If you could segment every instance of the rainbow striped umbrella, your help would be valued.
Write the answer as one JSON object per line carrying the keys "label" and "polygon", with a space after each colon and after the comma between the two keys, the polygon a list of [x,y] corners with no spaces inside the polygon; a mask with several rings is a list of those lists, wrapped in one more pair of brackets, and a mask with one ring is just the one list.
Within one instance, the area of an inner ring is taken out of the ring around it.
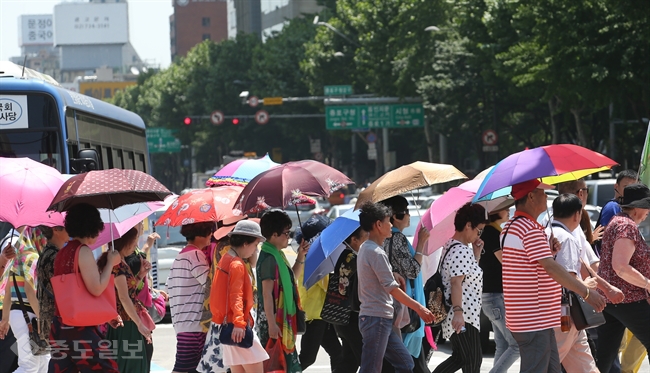
{"label": "rainbow striped umbrella", "polygon": [[279,165],[279,164],[272,161],[267,153],[265,156],[259,159],[242,159],[236,160],[226,165],[206,182],[206,187],[229,186],[239,186],[243,187],[247,185],[250,180],[261,173]]}

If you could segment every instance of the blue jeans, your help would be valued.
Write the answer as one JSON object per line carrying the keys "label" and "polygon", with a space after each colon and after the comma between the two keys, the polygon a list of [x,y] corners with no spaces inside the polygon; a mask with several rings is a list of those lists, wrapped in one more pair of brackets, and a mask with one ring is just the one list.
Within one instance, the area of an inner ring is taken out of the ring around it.
{"label": "blue jeans", "polygon": [[503,293],[482,293],[482,310],[492,324],[496,346],[493,367],[489,373],[495,373],[506,372],[514,363],[519,357],[519,347],[512,334],[506,327],[505,318],[505,310]]}
{"label": "blue jeans", "polygon": [[413,359],[402,341],[401,337],[394,331],[392,325],[394,320],[385,318],[370,316],[359,316],[359,329],[361,333],[363,342],[362,351],[360,373],[374,373],[381,372],[384,357],[394,368],[396,373],[412,373],[414,366]]}

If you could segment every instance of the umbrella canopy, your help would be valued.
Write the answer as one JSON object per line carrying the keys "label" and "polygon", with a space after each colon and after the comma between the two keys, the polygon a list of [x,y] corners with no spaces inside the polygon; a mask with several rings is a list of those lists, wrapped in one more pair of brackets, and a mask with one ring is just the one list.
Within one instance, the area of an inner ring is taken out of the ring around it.
{"label": "umbrella canopy", "polygon": [[64,211],[79,203],[87,203],[98,208],[115,209],[123,205],[141,202],[158,201],[163,201],[171,192],[153,177],[143,172],[135,170],[109,169],[110,170],[92,171],[74,176],[63,183],[47,210]]}
{"label": "umbrella canopy", "polygon": [[[420,223],[428,230],[430,234],[424,254],[429,255],[442,247],[447,240],[453,236],[455,230],[454,223],[456,212],[464,205],[472,200],[482,182],[479,178],[464,183],[457,187],[451,188],[444,194],[434,201],[430,207],[423,215]],[[508,198],[508,193],[499,194],[495,193],[492,200],[479,202],[486,209],[488,213],[497,208],[502,208],[504,203]],[[414,245],[417,245],[417,234],[414,240]]]}
{"label": "umbrella canopy", "polygon": [[26,158],[0,158],[0,188],[1,192],[0,205],[0,221],[8,222],[15,228],[22,226],[29,226],[34,227],[38,225],[55,226],[62,226],[64,219],[61,213],[53,212],[47,212],[47,208],[66,178],[54,168]]}
{"label": "umbrella canopy", "polygon": [[147,202],[125,205],[113,210],[103,209],[99,209],[100,215],[104,224],[104,228],[93,245],[88,245],[92,250],[120,237],[152,214],[157,210],[166,204],[157,200],[156,202]]}
{"label": "umbrella canopy", "polygon": [[312,243],[305,260],[304,281],[304,286],[308,289],[325,276],[334,270],[334,267],[340,255],[346,247],[343,243],[360,225],[359,220],[360,209],[355,211],[350,210],[336,219],[326,228],[321,233]]}
{"label": "umbrella canopy", "polygon": [[418,161],[398,168],[383,175],[359,194],[355,208],[358,209],[361,205],[367,201],[378,202],[397,195],[420,188],[450,181],[468,178],[453,165],[431,163]]}
{"label": "umbrella canopy", "polygon": [[491,193],[518,183],[537,178],[543,178],[543,182],[552,184],[566,181],[575,180],[600,171],[609,169],[618,164],[604,155],[580,146],[571,144],[555,144],[526,150],[510,155],[498,163],[486,176],[475,196],[473,201],[477,201]]}
{"label": "umbrella canopy", "polygon": [[311,196],[320,196],[327,197],[332,193],[346,185],[354,182],[339,171],[322,163],[311,160],[303,160],[305,161],[289,162],[273,168],[260,174],[251,180],[241,193],[238,205],[241,211],[248,212],[257,212],[272,207],[285,208],[289,206],[305,203],[313,203]]}
{"label": "umbrella canopy", "polygon": [[279,164],[272,161],[267,153],[265,156],[259,159],[238,159],[226,165],[206,182],[206,187],[225,186],[245,186],[252,179],[261,173],[279,165]]}
{"label": "umbrella canopy", "polygon": [[236,216],[241,215],[241,212],[233,209],[238,197],[244,188],[230,185],[226,187],[208,188],[191,191],[178,197],[158,220],[155,225],[163,225],[176,226],[192,224],[202,222],[215,222]]}

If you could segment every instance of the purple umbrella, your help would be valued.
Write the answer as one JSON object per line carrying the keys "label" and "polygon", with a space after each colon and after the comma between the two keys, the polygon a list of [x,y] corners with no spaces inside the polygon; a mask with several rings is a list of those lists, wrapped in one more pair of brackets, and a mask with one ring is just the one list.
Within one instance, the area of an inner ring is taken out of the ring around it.
{"label": "purple umbrella", "polygon": [[303,160],[305,161],[289,162],[281,165],[264,172],[252,179],[244,189],[239,198],[239,209],[244,212],[258,212],[271,207],[285,208],[288,206],[314,202],[313,196],[329,197],[333,192],[348,184],[353,184],[352,180],[339,171],[322,163],[311,160]]}

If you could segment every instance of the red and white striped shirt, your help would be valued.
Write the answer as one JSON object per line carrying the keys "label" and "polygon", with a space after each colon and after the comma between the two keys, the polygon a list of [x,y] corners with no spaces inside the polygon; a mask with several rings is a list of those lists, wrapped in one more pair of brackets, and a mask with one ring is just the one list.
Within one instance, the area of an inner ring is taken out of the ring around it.
{"label": "red and white striped shirt", "polygon": [[507,233],[504,240],[502,269],[503,275],[503,288],[506,312],[506,325],[511,332],[531,332],[560,327],[561,305],[561,287],[556,281],[552,279],[538,261],[547,258],[552,258],[552,254],[544,228],[530,215],[520,211],[516,211],[512,219],[506,223],[501,234]]}

